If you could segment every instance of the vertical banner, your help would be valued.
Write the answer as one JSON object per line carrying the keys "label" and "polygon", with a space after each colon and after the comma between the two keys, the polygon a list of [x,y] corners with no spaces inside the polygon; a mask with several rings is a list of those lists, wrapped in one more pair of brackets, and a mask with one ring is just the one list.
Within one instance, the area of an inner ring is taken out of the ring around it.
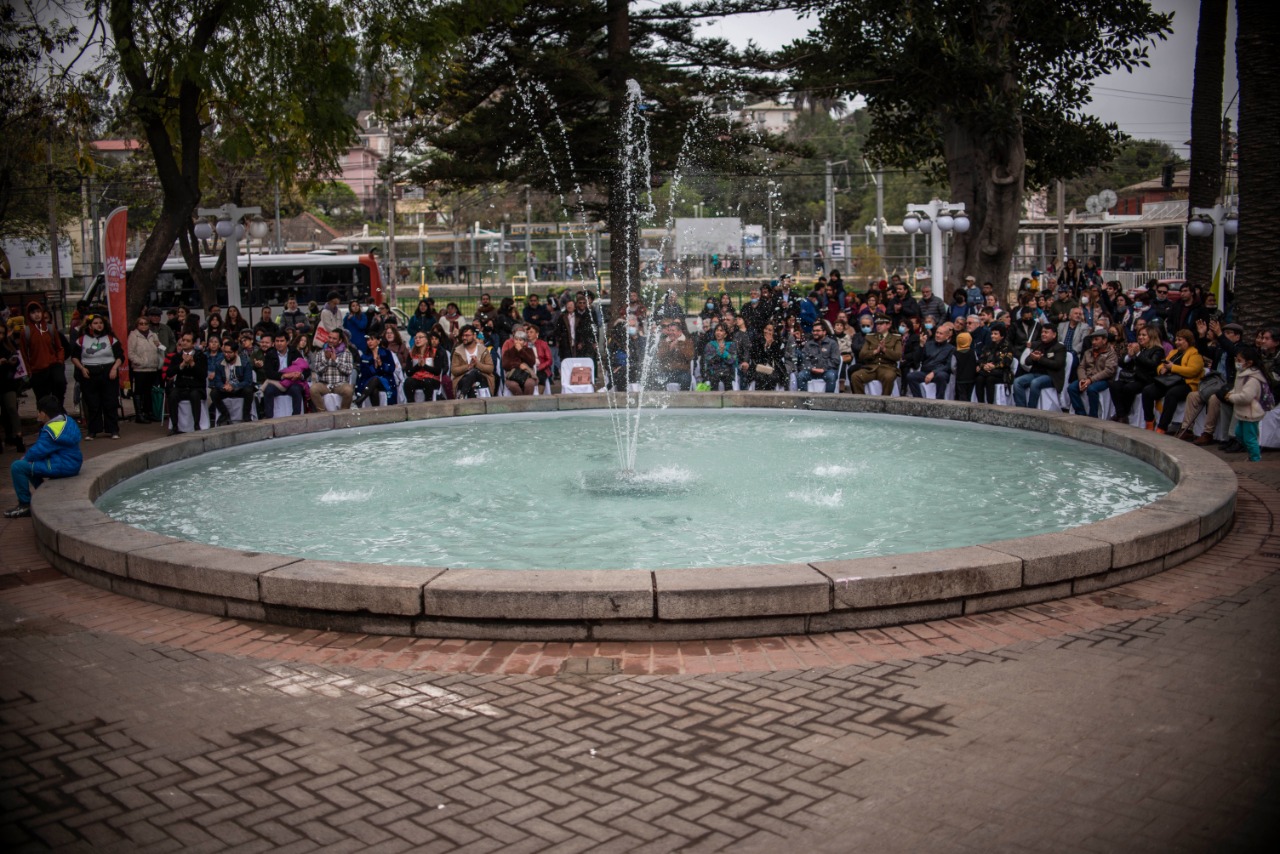
{"label": "vertical banner", "polygon": [[126,281],[127,207],[118,207],[107,217],[103,242],[104,248],[104,275],[110,323],[113,333],[119,340],[124,353],[124,360],[118,377],[122,388],[127,386],[128,366],[127,339],[133,324],[127,316]]}

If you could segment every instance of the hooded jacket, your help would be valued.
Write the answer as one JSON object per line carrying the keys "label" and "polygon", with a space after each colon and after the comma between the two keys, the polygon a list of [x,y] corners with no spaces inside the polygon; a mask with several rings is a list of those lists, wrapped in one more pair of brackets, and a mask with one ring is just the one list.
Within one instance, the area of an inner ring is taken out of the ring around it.
{"label": "hooded jacket", "polygon": [[62,414],[52,419],[41,428],[38,439],[26,452],[23,459],[34,466],[36,475],[47,478],[70,477],[79,473],[83,459],[80,447],[81,433],[75,421]]}

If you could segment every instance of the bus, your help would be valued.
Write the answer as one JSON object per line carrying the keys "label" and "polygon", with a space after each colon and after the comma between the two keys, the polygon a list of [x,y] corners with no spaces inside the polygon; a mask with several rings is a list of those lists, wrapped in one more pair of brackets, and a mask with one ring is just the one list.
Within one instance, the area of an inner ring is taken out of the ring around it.
{"label": "bus", "polygon": [[[274,312],[283,307],[288,297],[293,294],[304,309],[311,300],[322,306],[328,295],[336,292],[344,309],[351,300],[357,299],[364,303],[382,303],[383,297],[380,268],[372,255],[337,254],[323,251],[308,253],[239,255],[241,313],[252,325],[264,305]],[[166,259],[146,300],[146,306],[157,306],[164,310],[182,306],[203,316],[206,307],[201,304],[199,289],[182,257]],[[106,303],[105,277],[100,273],[87,288],[83,297],[90,305]],[[217,304],[225,308],[228,304],[227,285],[223,282],[216,287]],[[212,271],[220,256],[201,256],[201,266],[208,271]],[[126,281],[134,268],[136,259],[126,261]]]}

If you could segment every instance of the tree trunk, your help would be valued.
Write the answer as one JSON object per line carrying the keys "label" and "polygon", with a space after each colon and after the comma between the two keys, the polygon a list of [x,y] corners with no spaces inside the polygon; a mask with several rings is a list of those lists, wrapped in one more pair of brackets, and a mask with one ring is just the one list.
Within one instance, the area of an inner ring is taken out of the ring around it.
{"label": "tree trunk", "polygon": [[1280,193],[1280,161],[1275,154],[1276,139],[1280,139],[1280,70],[1271,52],[1280,41],[1280,22],[1271,3],[1261,0],[1237,0],[1238,35],[1236,45],[1240,93],[1238,162],[1239,170],[1239,225],[1235,288],[1235,319],[1245,327],[1247,341],[1262,327],[1276,324],[1280,308],[1280,242],[1274,222],[1273,202]]}
{"label": "tree trunk", "polygon": [[999,300],[1004,303],[1009,287],[1011,263],[1020,225],[1025,173],[1025,149],[1020,128],[1009,138],[992,143],[981,139],[979,133],[950,120],[944,127],[944,145],[952,202],[962,202],[971,221],[971,228],[965,235],[954,234],[942,291],[935,283],[934,292],[945,300],[967,275],[973,275],[979,283],[992,282]]}
{"label": "tree trunk", "polygon": [[[607,224],[610,236],[610,296],[612,312],[626,309],[628,290],[638,289],[639,281],[638,205],[630,202],[636,196],[636,175],[623,161],[626,140],[619,139],[620,158],[608,180]],[[629,103],[627,88],[631,57],[629,18],[629,3],[625,0],[607,0],[608,28],[608,52],[610,63],[610,116],[612,126],[621,130],[626,122]]]}
{"label": "tree trunk", "polygon": [[[170,68],[159,72],[147,68],[145,56],[134,37],[134,2],[130,0],[111,0],[108,18],[122,75],[128,86],[128,104],[146,136],[155,164],[164,199],[157,225],[148,238],[127,281],[126,308],[129,318],[136,318],[146,305],[148,295],[181,230],[188,227],[200,200],[199,178],[202,135],[200,108],[203,90],[199,81],[198,59],[178,85],[176,94],[171,91]],[[207,8],[192,28],[191,55],[202,58],[227,10],[227,1],[223,0]],[[168,108],[176,100],[176,142],[171,135]]]}
{"label": "tree trunk", "polygon": [[[1221,159],[1221,120],[1228,0],[1201,0],[1197,41],[1191,119],[1191,154],[1189,192],[1189,207],[1211,207],[1217,203],[1222,184]],[[1190,283],[1208,286],[1212,278],[1212,241],[1204,239],[1187,240],[1186,277]]]}

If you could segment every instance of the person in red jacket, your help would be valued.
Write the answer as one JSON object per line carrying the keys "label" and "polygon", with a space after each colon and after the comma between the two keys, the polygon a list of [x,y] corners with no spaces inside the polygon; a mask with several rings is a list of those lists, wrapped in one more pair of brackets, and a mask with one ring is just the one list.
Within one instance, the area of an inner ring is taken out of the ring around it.
{"label": "person in red jacket", "polygon": [[30,377],[30,384],[37,400],[52,394],[59,400],[65,400],[66,384],[65,364],[67,355],[61,334],[53,324],[51,315],[40,303],[33,301],[26,306],[26,322],[20,336],[19,346]]}

